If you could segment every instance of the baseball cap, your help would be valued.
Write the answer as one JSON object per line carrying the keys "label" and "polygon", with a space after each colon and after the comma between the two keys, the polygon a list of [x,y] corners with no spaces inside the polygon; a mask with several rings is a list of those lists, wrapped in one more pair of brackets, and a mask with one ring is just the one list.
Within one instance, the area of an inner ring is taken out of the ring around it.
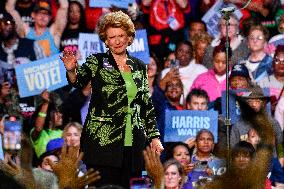
{"label": "baseball cap", "polygon": [[42,1],[39,1],[36,3],[34,8],[33,11],[36,12],[43,10],[48,11],[49,14],[51,14],[51,7],[49,3],[45,1],[41,0]]}
{"label": "baseball cap", "polygon": [[230,76],[230,79],[235,76],[239,76],[247,78],[250,78],[249,72],[247,68],[244,64],[235,64],[232,68]]}
{"label": "baseball cap", "polygon": [[56,150],[62,148],[62,147],[64,143],[64,139],[62,138],[57,138],[50,140],[47,145],[46,148],[46,152],[48,152]]}

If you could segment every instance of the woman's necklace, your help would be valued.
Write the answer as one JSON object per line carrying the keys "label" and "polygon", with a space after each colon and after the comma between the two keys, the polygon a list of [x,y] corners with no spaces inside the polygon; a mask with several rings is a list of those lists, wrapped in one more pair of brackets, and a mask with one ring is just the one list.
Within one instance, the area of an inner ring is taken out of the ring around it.
{"label": "woman's necklace", "polygon": [[126,64],[127,56],[126,59],[124,58],[119,59],[115,59],[115,60],[120,71],[124,71],[129,72],[130,71],[130,67]]}

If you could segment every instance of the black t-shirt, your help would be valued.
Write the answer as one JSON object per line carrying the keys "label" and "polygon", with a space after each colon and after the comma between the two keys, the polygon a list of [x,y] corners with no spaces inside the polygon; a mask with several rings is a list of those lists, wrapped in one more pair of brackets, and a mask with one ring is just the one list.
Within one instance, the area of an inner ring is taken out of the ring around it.
{"label": "black t-shirt", "polygon": [[60,47],[60,51],[62,51],[66,48],[73,51],[77,51],[78,47],[79,33],[88,33],[88,30],[84,29],[65,29],[62,35],[61,40]]}
{"label": "black t-shirt", "polygon": [[0,19],[3,18],[3,13],[6,12],[5,9],[5,1],[0,1]]}
{"label": "black t-shirt", "polygon": [[33,20],[31,16],[32,11],[33,13],[34,6],[35,4],[33,3],[30,7],[26,8],[23,8],[16,5],[16,9],[19,13],[22,19],[23,22],[24,20],[24,22],[29,24],[29,26],[33,26],[34,21]]}

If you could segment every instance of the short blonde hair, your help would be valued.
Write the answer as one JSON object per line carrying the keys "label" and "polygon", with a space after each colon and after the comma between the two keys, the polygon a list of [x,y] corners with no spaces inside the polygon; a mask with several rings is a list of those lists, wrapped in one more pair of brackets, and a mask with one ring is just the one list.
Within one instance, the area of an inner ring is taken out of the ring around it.
{"label": "short blonde hair", "polygon": [[62,137],[63,135],[64,140],[66,136],[66,134],[67,132],[70,127],[74,127],[81,133],[82,133],[82,129],[83,127],[80,123],[76,122],[71,122],[69,123],[64,127]]}
{"label": "short blonde hair", "polygon": [[124,30],[131,39],[130,44],[127,45],[131,45],[135,36],[135,28],[133,23],[129,16],[121,11],[116,11],[118,12],[113,12],[106,14],[100,18],[100,19],[97,25],[97,32],[100,38],[103,42],[105,42],[107,37],[106,34],[106,30],[111,27],[116,28],[120,28]]}
{"label": "short blonde hair", "polygon": [[200,33],[199,33],[193,36],[192,40],[192,44],[194,48],[195,49],[198,43],[202,42],[203,43],[211,44],[212,38],[207,32],[202,32]]}

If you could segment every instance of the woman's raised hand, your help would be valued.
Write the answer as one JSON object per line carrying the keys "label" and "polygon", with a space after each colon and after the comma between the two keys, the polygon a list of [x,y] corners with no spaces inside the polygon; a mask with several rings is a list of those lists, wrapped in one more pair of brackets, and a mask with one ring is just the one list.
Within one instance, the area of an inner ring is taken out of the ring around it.
{"label": "woman's raised hand", "polygon": [[69,50],[64,50],[62,54],[62,56],[60,56],[60,58],[63,62],[65,67],[68,72],[74,72],[78,66],[78,65],[75,53]]}

